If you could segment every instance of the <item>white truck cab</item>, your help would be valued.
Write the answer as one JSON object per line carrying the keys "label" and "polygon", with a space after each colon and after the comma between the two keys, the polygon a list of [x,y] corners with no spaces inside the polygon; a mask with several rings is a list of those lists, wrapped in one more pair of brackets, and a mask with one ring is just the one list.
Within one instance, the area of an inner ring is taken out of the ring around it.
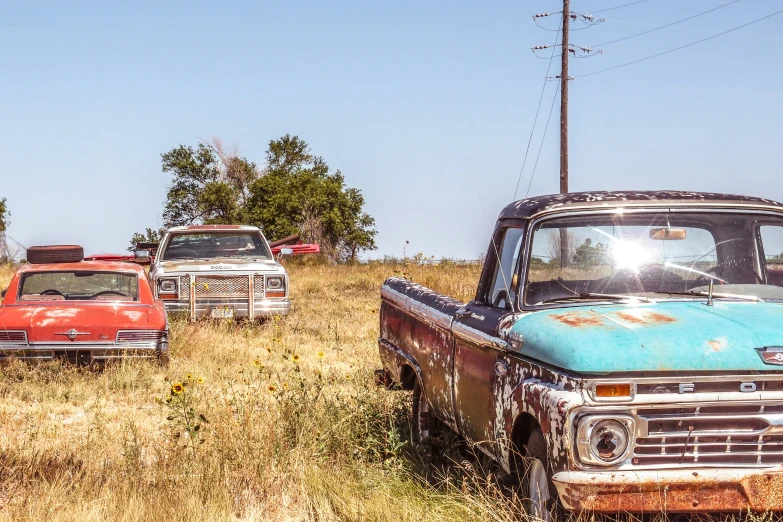
{"label": "white truck cab", "polygon": [[164,233],[150,268],[149,279],[154,295],[165,303],[167,312],[187,314],[192,321],[201,318],[230,318],[239,317],[251,319],[286,315],[290,309],[288,273],[275,257],[260,228],[241,225],[196,225],[171,228]]}

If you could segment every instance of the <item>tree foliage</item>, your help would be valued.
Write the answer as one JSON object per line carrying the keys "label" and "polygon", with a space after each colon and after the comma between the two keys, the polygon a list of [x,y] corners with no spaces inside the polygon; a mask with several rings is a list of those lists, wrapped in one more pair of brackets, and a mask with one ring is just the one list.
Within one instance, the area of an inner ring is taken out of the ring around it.
{"label": "tree foliage", "polygon": [[131,240],[130,245],[127,249],[127,251],[132,252],[136,250],[136,243],[158,243],[160,240],[160,236],[159,232],[154,230],[150,228],[146,228],[145,233],[134,233]]}
{"label": "tree foliage", "polygon": [[12,256],[6,240],[6,232],[10,224],[10,218],[11,214],[7,204],[7,199],[3,197],[0,201],[0,262],[7,262]]}
{"label": "tree foliage", "polygon": [[576,248],[573,258],[574,263],[581,266],[595,266],[604,263],[608,254],[608,249],[606,245],[600,242],[594,245],[593,244],[591,238],[586,238],[582,244]]}
{"label": "tree foliage", "polygon": [[5,198],[0,199],[0,234],[5,234],[6,230],[10,225],[10,218],[11,214],[8,208],[7,201],[6,197]]}
{"label": "tree foliage", "polygon": [[[164,227],[198,224],[248,224],[261,227],[270,240],[300,233],[305,241],[320,243],[325,254],[335,259],[354,258],[361,251],[375,249],[375,220],[364,211],[364,198],[358,189],[346,187],[344,178],[339,170],[332,172],[323,158],[313,155],[308,144],[297,136],[287,134],[279,139],[270,141],[266,155],[266,168],[261,170],[251,161],[238,155],[237,151],[228,151],[217,138],[209,144],[199,143],[196,148],[181,145],[162,155],[162,170],[173,177],[168,191],[163,215]],[[133,238],[146,238],[144,234],[137,234]]]}

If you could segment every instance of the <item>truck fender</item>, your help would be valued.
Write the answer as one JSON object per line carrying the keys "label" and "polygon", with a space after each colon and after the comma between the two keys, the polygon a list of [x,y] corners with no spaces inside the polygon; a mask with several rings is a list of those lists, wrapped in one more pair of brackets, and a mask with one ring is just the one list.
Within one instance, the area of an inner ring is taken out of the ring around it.
{"label": "truck fender", "polygon": [[498,445],[500,465],[508,472],[512,471],[512,451],[520,451],[526,442],[529,434],[536,426],[540,426],[547,443],[547,452],[552,473],[566,468],[572,445],[572,433],[568,426],[571,410],[582,403],[582,397],[578,392],[567,390],[561,385],[545,383],[538,379],[526,379],[512,389],[502,389],[496,398],[499,402],[496,407],[496,441],[505,442]]}
{"label": "truck fender", "polygon": [[390,373],[393,380],[397,382],[403,390],[412,390],[417,379],[423,387],[424,383],[423,374],[420,366],[413,356],[401,350],[391,343],[380,337],[379,343],[383,365]]}

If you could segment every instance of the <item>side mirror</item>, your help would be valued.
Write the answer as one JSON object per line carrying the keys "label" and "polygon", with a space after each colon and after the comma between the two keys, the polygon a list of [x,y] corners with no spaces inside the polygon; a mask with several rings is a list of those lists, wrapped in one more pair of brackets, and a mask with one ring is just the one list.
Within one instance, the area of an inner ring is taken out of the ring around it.
{"label": "side mirror", "polygon": [[150,254],[149,250],[136,250],[134,253],[134,262],[141,264],[150,264],[151,260]]}
{"label": "side mirror", "polygon": [[279,253],[278,256],[279,259],[286,259],[292,257],[294,254],[294,250],[290,248],[284,247],[282,248],[281,248]]}

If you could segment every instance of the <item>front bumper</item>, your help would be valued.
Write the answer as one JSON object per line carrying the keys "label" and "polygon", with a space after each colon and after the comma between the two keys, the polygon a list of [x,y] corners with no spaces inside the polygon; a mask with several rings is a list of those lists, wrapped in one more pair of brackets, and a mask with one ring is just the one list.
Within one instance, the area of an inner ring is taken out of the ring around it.
{"label": "front bumper", "polygon": [[46,345],[38,346],[30,345],[15,347],[0,347],[0,362],[9,361],[14,359],[24,361],[39,362],[61,360],[80,366],[101,366],[114,361],[133,359],[157,359],[163,362],[168,360],[168,347],[162,349],[156,346],[148,347],[139,347],[96,344],[98,345]]}
{"label": "front bumper", "polygon": [[211,317],[212,308],[227,306],[234,307],[234,317],[243,318],[271,317],[287,315],[290,309],[290,301],[285,298],[254,300],[252,314],[251,314],[249,299],[226,298],[200,298],[193,303],[186,301],[164,301],[167,313],[177,313],[186,314],[193,319],[198,319]]}
{"label": "front bumper", "polygon": [[556,473],[553,478],[561,502],[566,509],[576,511],[586,510],[598,513],[645,512],[703,512],[707,511],[724,512],[750,509],[756,511],[783,511],[783,467],[765,468],[715,468],[699,469],[589,472],[579,471],[567,471]]}

